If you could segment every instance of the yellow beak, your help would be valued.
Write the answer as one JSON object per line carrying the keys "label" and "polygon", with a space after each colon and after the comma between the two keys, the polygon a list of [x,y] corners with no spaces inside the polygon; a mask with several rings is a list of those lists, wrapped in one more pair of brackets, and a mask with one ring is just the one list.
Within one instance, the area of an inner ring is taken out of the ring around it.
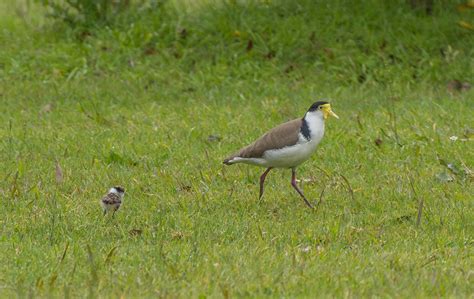
{"label": "yellow beak", "polygon": [[330,115],[336,118],[337,119],[339,119],[339,116],[336,114],[330,109],[328,110],[330,111],[328,111]]}

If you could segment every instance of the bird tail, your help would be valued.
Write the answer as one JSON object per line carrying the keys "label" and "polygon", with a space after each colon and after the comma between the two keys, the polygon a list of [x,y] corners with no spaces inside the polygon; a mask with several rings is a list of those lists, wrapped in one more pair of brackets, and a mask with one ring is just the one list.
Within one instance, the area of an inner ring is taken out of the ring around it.
{"label": "bird tail", "polygon": [[238,161],[238,159],[234,159],[239,157],[237,155],[233,155],[229,157],[225,159],[224,158],[223,164],[227,165],[231,165],[237,163]]}
{"label": "bird tail", "polygon": [[223,164],[228,165],[232,165],[233,164],[232,161],[233,157],[229,158],[226,158],[223,162]]}

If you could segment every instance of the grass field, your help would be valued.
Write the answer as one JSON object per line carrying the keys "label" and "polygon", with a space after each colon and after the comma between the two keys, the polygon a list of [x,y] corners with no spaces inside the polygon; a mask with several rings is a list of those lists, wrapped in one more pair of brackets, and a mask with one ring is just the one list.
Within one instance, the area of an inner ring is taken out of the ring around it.
{"label": "grass field", "polygon": [[[362,1],[356,5],[347,1],[257,1],[243,4],[211,2],[199,5],[169,2],[152,10],[132,11],[117,17],[117,23],[97,28],[69,28],[44,17],[44,10],[35,2],[4,0],[0,5],[0,297],[207,297],[383,297],[439,297],[474,298],[474,206],[473,168],[474,90],[449,91],[446,84],[454,79],[474,83],[474,33],[455,24],[466,16],[456,12],[456,1],[435,4],[432,16],[412,9],[403,1]],[[318,207],[310,211],[291,187],[289,169],[270,172],[263,200],[258,201],[258,179],[263,169],[244,165],[222,166],[222,159],[279,123],[302,116],[312,102],[322,98],[329,99],[340,120],[328,119],[325,138],[314,156],[297,170],[306,194]],[[109,187],[119,184],[126,188],[125,203],[114,219],[103,217],[98,202]]]}

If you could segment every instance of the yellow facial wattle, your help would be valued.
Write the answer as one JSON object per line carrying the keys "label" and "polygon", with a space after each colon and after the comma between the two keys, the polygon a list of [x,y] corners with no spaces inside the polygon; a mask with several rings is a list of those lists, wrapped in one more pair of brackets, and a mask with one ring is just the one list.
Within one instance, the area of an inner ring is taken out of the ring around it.
{"label": "yellow facial wattle", "polygon": [[331,107],[329,103],[321,106],[322,107],[323,115],[324,119],[326,119],[330,116],[332,116],[338,119],[340,118],[331,110]]}

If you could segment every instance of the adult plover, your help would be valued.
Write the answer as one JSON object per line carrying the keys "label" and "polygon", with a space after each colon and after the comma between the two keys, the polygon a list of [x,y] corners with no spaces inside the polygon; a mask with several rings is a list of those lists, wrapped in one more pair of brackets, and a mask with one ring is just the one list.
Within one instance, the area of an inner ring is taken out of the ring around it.
{"label": "adult plover", "polygon": [[324,134],[324,124],[326,119],[330,116],[339,117],[332,111],[329,103],[324,101],[318,101],[311,105],[303,118],[296,119],[282,124],[272,129],[251,144],[243,148],[223,161],[224,164],[229,165],[240,163],[244,163],[268,168],[260,177],[260,193],[259,198],[263,197],[265,179],[270,170],[274,168],[292,168],[292,174],[291,184],[303,199],[308,206],[312,209],[311,205],[297,185],[296,180],[296,167],[309,158],[316,149]]}

